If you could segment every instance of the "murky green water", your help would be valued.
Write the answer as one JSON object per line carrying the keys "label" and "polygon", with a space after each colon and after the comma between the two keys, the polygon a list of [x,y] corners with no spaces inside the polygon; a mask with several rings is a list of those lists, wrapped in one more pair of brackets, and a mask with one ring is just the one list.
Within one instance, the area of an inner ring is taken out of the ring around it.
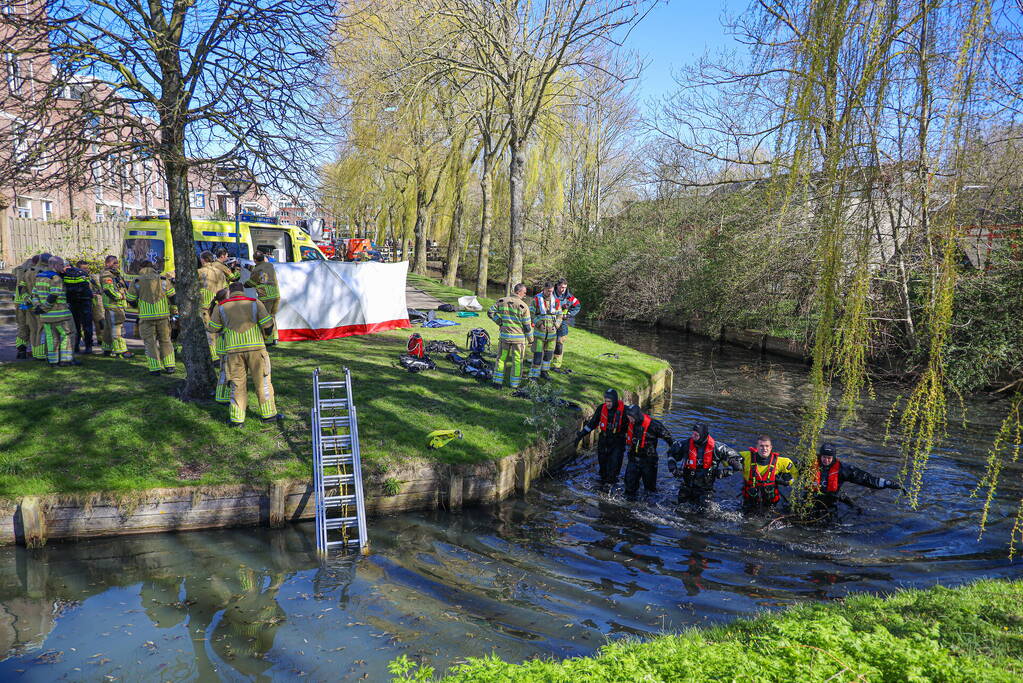
{"label": "murky green water", "polygon": [[[593,455],[582,456],[553,478],[541,481],[525,499],[456,513],[409,514],[371,520],[372,556],[317,562],[308,523],[281,530],[249,529],[155,535],[51,545],[40,551],[0,548],[0,677],[4,680],[140,680],[387,679],[386,662],[403,653],[444,668],[470,655],[493,653],[511,659],[588,654],[611,638],[646,634],[739,616],[804,601],[833,599],[854,591],[888,591],[901,587],[960,583],[983,576],[1020,576],[1020,565],[1006,561],[1009,514],[1021,493],[1019,465],[1009,469],[989,533],[977,540],[977,499],[969,497],[981,473],[990,432],[1004,407],[974,401],[968,426],[953,425],[951,437],[932,462],[920,510],[911,510],[890,491],[876,492],[847,487],[865,511],[842,516],[834,525],[808,529],[739,514],[737,478],[720,482],[714,508],[705,514],[673,510],[674,483],[662,472],[661,490],[637,504],[595,493]],[[603,333],[672,361],[676,373],[673,397],[655,410],[679,436],[698,418],[707,419],[724,442],[745,448],[759,431],[770,431],[783,451],[794,443],[806,369],[670,334],[602,327]],[[881,440],[886,413],[880,405],[868,409],[854,426],[830,433],[850,461],[882,476],[895,476],[900,464]]]}

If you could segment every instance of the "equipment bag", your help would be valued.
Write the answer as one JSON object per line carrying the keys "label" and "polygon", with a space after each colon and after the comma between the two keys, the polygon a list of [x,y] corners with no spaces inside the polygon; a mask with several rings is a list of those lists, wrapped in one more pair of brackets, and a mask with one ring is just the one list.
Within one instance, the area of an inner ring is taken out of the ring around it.
{"label": "equipment bag", "polygon": [[467,333],[466,342],[467,350],[473,355],[480,355],[484,354],[491,343],[490,337],[486,330],[482,328],[474,328]]}
{"label": "equipment bag", "polygon": [[419,333],[413,333],[408,340],[407,346],[408,354],[416,358],[423,358],[425,353],[424,348],[424,343],[423,339]]}

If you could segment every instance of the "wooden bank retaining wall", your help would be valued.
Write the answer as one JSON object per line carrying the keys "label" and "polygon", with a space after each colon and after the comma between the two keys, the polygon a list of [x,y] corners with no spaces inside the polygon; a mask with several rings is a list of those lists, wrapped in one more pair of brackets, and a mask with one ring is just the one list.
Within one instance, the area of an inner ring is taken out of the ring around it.
{"label": "wooden bank retaining wall", "polygon": [[682,331],[763,354],[767,353],[804,362],[810,362],[812,350],[803,344],[787,338],[773,336],[757,330],[742,329],[732,326],[709,325],[700,321],[681,321],[670,319],[661,319],[655,324],[659,327]]}
{"label": "wooden bank retaining wall", "polygon": [[[73,497],[54,495],[0,501],[0,544],[40,545],[49,539],[80,539],[92,537],[268,524],[272,526],[314,518],[314,494],[310,480],[277,480],[267,486],[237,485],[152,489],[130,496],[99,495]],[[591,414],[594,407],[584,407],[583,414],[571,427],[562,431],[549,455],[537,447],[490,462],[458,466],[429,461],[416,461],[392,467],[385,473],[365,477],[367,511],[369,515],[490,504],[528,491],[533,480],[548,470],[557,469],[577,453],[573,438],[583,420]],[[643,406],[671,389],[673,378],[670,366],[654,374],[646,385],[632,389]],[[403,484],[395,496],[384,493],[384,479],[396,478]]]}

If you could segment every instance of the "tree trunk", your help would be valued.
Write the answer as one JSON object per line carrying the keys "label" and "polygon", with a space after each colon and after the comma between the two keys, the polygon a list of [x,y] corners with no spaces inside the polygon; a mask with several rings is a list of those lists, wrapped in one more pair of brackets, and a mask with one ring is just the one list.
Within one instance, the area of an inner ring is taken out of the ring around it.
{"label": "tree trunk", "polygon": [[215,385],[215,377],[208,343],[201,315],[200,295],[193,235],[193,227],[189,207],[188,166],[184,159],[183,143],[175,144],[174,140],[183,141],[183,134],[179,137],[164,129],[163,134],[164,153],[162,157],[167,181],[169,215],[175,261],[175,299],[178,310],[180,330],[178,338],[182,348],[180,357],[184,364],[186,373],[185,385],[179,396],[184,399],[207,399],[212,395]]}
{"label": "tree trunk", "polygon": [[480,182],[481,190],[481,223],[475,294],[484,298],[487,294],[490,243],[492,227],[493,162],[490,157],[484,156]]}
{"label": "tree trunk", "polygon": [[414,229],[415,247],[415,255],[411,272],[422,275],[427,275],[427,257],[426,234],[427,208],[425,194],[425,189],[419,188],[416,194],[416,221]]}
{"label": "tree trunk", "polygon": [[510,176],[509,255],[506,288],[506,294],[510,293],[512,287],[523,280],[524,252],[524,224],[523,215],[524,193],[524,178],[525,158],[523,141],[519,139],[517,135],[513,133],[509,142],[510,158]]}
{"label": "tree trunk", "polygon": [[445,269],[443,277],[443,285],[454,287],[457,276],[463,239],[462,223],[463,211],[463,188],[459,186],[453,209]]}

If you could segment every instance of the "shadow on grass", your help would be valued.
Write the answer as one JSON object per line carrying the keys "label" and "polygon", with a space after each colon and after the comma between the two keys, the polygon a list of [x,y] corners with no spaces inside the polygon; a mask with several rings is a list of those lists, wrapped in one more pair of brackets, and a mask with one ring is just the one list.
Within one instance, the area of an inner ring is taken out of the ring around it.
{"label": "shadow on grass", "polygon": [[[227,407],[211,401],[184,403],[168,394],[179,378],[149,376],[140,357],[130,362],[93,356],[82,367],[52,370],[35,362],[7,365],[0,377],[0,496],[140,490],[157,487],[235,483],[261,484],[280,477],[308,478],[311,456],[310,415],[312,371],[318,366],[327,378],[342,376],[344,366],[351,368],[365,462],[382,468],[408,458],[427,458],[446,463],[488,462],[522,450],[535,441],[538,432],[523,422],[532,410],[525,400],[511,397],[509,388],[497,389],[460,374],[454,365],[438,355],[436,370],[411,375],[397,364],[410,331],[404,330],[323,342],[285,342],[270,351],[278,410],[287,417],[283,425],[264,424],[255,419],[255,396],[250,392],[250,420],[241,430],[227,429]],[[551,382],[569,399],[583,405],[599,403],[605,388],[635,389],[666,365],[657,359],[580,330],[572,330],[566,350],[566,366],[577,369],[574,375],[553,375]],[[425,339],[448,339],[463,347],[467,330],[484,326],[497,341],[497,327],[482,315],[454,328],[417,329]],[[460,429],[465,436],[436,452],[425,449],[426,434],[442,427]],[[182,467],[202,465],[199,480],[181,480]],[[600,359],[600,353],[618,353],[618,360]],[[466,290],[452,289],[449,297]]]}

